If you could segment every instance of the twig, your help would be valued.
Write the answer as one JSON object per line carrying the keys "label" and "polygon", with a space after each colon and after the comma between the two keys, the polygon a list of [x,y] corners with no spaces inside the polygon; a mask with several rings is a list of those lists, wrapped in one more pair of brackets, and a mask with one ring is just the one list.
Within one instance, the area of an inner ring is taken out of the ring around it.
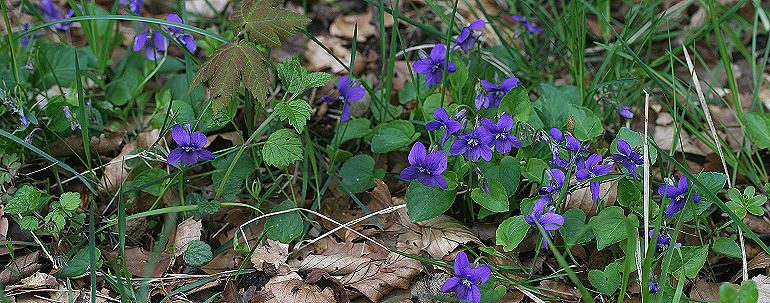
{"label": "twig", "polygon": [[[682,47],[683,51],[689,71],[692,75],[692,80],[694,85],[705,117],[708,124],[720,158],[723,169],[727,178],[727,182],[728,188],[732,188],[732,185],[724,156],[722,150],[721,141],[720,141],[713,123],[709,109],[707,104],[696,72],[691,61],[687,47]],[[748,280],[747,260],[746,255],[742,228],[737,228],[738,232],[741,249],[742,269],[742,275],[744,281]]]}

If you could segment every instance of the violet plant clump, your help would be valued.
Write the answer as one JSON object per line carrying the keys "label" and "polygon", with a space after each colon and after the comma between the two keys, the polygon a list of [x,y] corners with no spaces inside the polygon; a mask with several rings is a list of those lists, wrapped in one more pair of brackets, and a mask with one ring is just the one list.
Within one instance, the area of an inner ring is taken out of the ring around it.
{"label": "violet plant clump", "polygon": [[514,122],[510,113],[503,113],[496,123],[486,118],[482,118],[481,122],[483,127],[492,135],[492,139],[489,143],[490,146],[495,148],[498,153],[505,154],[509,153],[514,148],[521,148],[523,144],[520,139],[514,135],[509,133],[514,125]]}
{"label": "violet plant clump", "polygon": [[[61,11],[56,6],[52,0],[42,0],[38,3],[33,4],[34,8],[39,12],[43,19],[45,23],[48,23],[72,17],[75,14],[73,9],[68,10],[66,14]],[[65,22],[57,23],[50,26],[55,29],[64,31],[69,29],[72,22],[68,21],[69,22]]]}
{"label": "violet plant clump", "polygon": [[465,252],[461,251],[456,256],[454,263],[454,272],[456,276],[449,279],[442,286],[442,292],[456,292],[458,299],[469,302],[480,303],[481,299],[481,293],[478,286],[485,283],[491,277],[491,268],[486,265],[480,265],[472,267]]}
{"label": "violet plant clump", "polygon": [[212,160],[216,157],[212,153],[204,148],[207,143],[207,138],[202,132],[198,131],[192,132],[188,123],[183,126],[177,125],[172,128],[172,137],[176,143],[180,146],[168,153],[167,162],[171,164],[181,163],[183,165],[193,165],[197,163],[199,159],[208,160]]}
{"label": "violet plant clump", "polygon": [[[595,153],[576,166],[582,167],[575,172],[576,178],[579,182],[584,182],[592,178],[609,173],[612,168],[613,164],[599,164],[602,160],[602,155]],[[600,181],[592,181],[590,184],[590,188],[592,199],[595,203],[598,199],[599,195],[599,189]]]}
{"label": "violet plant clump", "polygon": [[615,161],[619,163],[630,172],[634,175],[634,179],[638,179],[637,172],[637,165],[644,165],[644,158],[642,154],[636,153],[632,150],[629,144],[624,140],[618,140],[617,147],[619,154],[612,154],[611,156]]}
{"label": "violet plant clump", "polygon": [[357,86],[357,83],[353,83],[348,76],[343,76],[338,80],[337,85],[338,97],[334,98],[327,96],[323,96],[323,101],[329,103],[337,101],[343,101],[343,111],[340,120],[345,122],[349,119],[351,114],[350,103],[358,101],[364,97],[366,93],[365,89]]}

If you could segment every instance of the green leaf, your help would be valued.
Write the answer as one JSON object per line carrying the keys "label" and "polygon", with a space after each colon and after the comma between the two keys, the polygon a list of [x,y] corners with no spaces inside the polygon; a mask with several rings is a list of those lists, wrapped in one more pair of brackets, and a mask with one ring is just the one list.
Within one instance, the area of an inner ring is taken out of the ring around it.
{"label": "green leaf", "polygon": [[642,194],[639,186],[638,181],[631,179],[625,178],[619,179],[617,190],[617,199],[618,203],[624,206],[636,205],[642,198]]}
{"label": "green leaf", "polygon": [[[702,183],[711,193],[716,194],[725,186],[728,177],[724,173],[710,172],[704,172],[695,175],[698,181]],[[701,203],[706,204],[706,209],[710,204],[709,202],[715,202],[709,200],[708,196],[705,192],[701,191],[699,187],[693,188],[694,192],[699,194],[702,198]],[[705,200],[707,203],[704,203]],[[697,214],[700,215],[700,212]]]}
{"label": "green leaf", "polygon": [[310,118],[312,111],[312,109],[306,101],[302,99],[296,99],[288,103],[282,102],[274,105],[274,111],[280,116],[281,120],[288,120],[289,124],[295,128],[297,132],[302,132],[306,123]]}
{"label": "green leaf", "polygon": [[333,75],[323,72],[314,72],[309,74],[304,78],[305,83],[307,87],[320,87],[324,85],[328,82],[333,79]]}
{"label": "green leaf", "polygon": [[611,206],[602,210],[600,214],[590,219],[589,223],[592,227],[593,232],[597,240],[597,249],[601,250],[610,245],[621,241],[627,238],[626,217],[623,212],[623,209],[617,206]]}
{"label": "green leaf", "polygon": [[246,87],[257,100],[264,106],[267,96],[270,77],[266,66],[267,62],[255,44],[244,40],[234,40],[217,49],[201,66],[192,81],[188,90],[188,95],[204,81],[211,80],[210,87],[210,93],[212,101],[212,108],[215,113],[222,109],[231,102],[232,98],[238,94],[241,86]]}
{"label": "green leaf", "polygon": [[[265,228],[268,238],[284,243],[288,243],[301,235],[303,223],[299,211],[291,211],[291,212],[274,215],[266,218],[265,224]],[[294,208],[297,206],[291,200],[285,200],[284,202],[274,208],[271,212],[277,212]]]}
{"label": "green leaf", "polygon": [[499,225],[496,232],[496,245],[502,245],[505,252],[509,252],[516,248],[526,235],[530,226],[524,219],[524,215],[519,215],[517,216],[508,218]]}
{"label": "green leaf", "polygon": [[589,109],[578,105],[570,104],[568,110],[569,114],[574,118],[574,128],[573,133],[576,139],[583,141],[590,140],[600,135],[603,131],[601,120]]}
{"label": "green leaf", "polygon": [[747,133],[751,135],[752,142],[754,142],[761,149],[765,149],[770,147],[770,114],[764,113],[753,112],[749,112],[744,115],[746,123]]}
{"label": "green leaf", "polygon": [[505,189],[508,196],[514,195],[519,186],[520,178],[521,180],[520,171],[520,167],[519,160],[510,156],[505,156],[500,160],[499,164],[490,162],[480,161],[478,164],[485,178],[489,180],[495,180],[501,183]]}
{"label": "green leaf", "polygon": [[266,163],[270,165],[282,168],[298,160],[302,159],[302,145],[299,139],[295,135],[295,133],[288,129],[280,129],[273,133],[264,144],[262,151],[263,158]]}
{"label": "green leaf", "polygon": [[620,274],[618,270],[618,264],[614,262],[609,264],[605,267],[604,271],[596,270],[590,270],[588,274],[589,283],[601,293],[609,296],[613,294],[619,287],[621,282],[621,278]]}
{"label": "green leaf", "polygon": [[442,214],[450,208],[455,199],[456,194],[456,190],[452,189],[443,190],[437,186],[427,187],[416,180],[412,180],[407,190],[405,198],[409,217],[412,222],[420,222],[434,218]]}
{"label": "green leaf", "polygon": [[471,199],[486,209],[493,212],[505,212],[509,210],[508,196],[505,189],[501,183],[495,180],[489,179],[487,181],[490,191],[489,195],[482,188],[475,188],[471,193]]}
{"label": "green leaf", "polygon": [[671,260],[670,269],[671,276],[678,277],[682,271],[687,278],[695,278],[705,263],[707,256],[708,245],[703,246],[683,246],[678,251],[674,251]]}
{"label": "green leaf", "polygon": [[221,198],[227,201],[235,199],[237,194],[241,192],[242,187],[245,180],[254,173],[255,169],[253,162],[248,156],[243,156],[239,158],[237,162],[226,181],[223,179],[232,162],[236,154],[233,153],[226,157],[217,157],[212,163],[215,169],[212,175],[212,183],[218,190],[224,180],[225,183],[221,194]]}
{"label": "green leaf", "polygon": [[[492,288],[496,283],[489,282],[493,279],[490,279],[479,287],[481,291],[481,298],[480,303],[496,303],[500,301],[505,295],[507,291],[506,287],[502,285],[497,285],[496,287]],[[489,286],[487,287],[487,283]]]}
{"label": "green leaf", "polygon": [[34,216],[25,216],[20,219],[17,222],[21,229],[28,231],[34,231],[38,229],[39,227],[39,220]]}
{"label": "green leaf", "polygon": [[732,283],[726,282],[720,286],[719,290],[720,302],[723,303],[739,303],[738,296],[738,291]]}
{"label": "green leaf", "polygon": [[541,159],[537,158],[529,158],[526,165],[524,170],[522,171],[522,175],[530,180],[538,183],[543,184],[545,180],[548,180],[544,172],[545,170],[551,167]]}
{"label": "green leaf", "polygon": [[281,45],[280,37],[288,37],[296,34],[296,28],[303,28],[312,21],[302,14],[287,10],[282,8],[283,0],[252,0],[248,1],[242,1],[234,10],[231,18],[231,22],[234,26],[234,31],[237,32],[243,30],[248,33],[248,38],[256,43],[260,43],[268,47],[275,47]]}
{"label": "green leaf", "polygon": [[576,86],[563,86],[557,87],[547,84],[542,84],[540,88],[542,95],[533,105],[534,108],[543,124],[545,129],[549,129],[554,127],[558,128],[564,125],[569,117],[569,104],[581,104],[580,96]]}
{"label": "green leaf", "polygon": [[46,215],[44,219],[46,223],[46,228],[50,231],[54,233],[58,233],[65,228],[66,224],[66,217],[64,213],[59,209],[57,209],[52,212],[50,212]]}
{"label": "green leaf", "polygon": [[193,216],[194,220],[200,220],[215,213],[220,209],[221,205],[220,201],[214,200],[209,200],[197,193],[192,193],[187,195],[184,202],[188,205],[197,205],[199,209],[192,211],[188,211],[187,215]]}
{"label": "green leaf", "polygon": [[561,229],[559,230],[565,240],[566,244],[572,246],[582,244],[594,239],[594,235],[591,226],[585,223],[586,217],[585,213],[580,208],[572,208],[561,215],[565,218],[565,222]]}
{"label": "green leaf", "polygon": [[6,205],[4,211],[9,214],[20,214],[36,208],[39,204],[41,197],[42,192],[38,189],[30,185],[26,184],[20,187],[14,194],[14,198],[9,201]]}
{"label": "green leaf", "polygon": [[66,210],[70,212],[76,210],[80,205],[81,201],[80,192],[66,192],[60,196],[59,202],[61,206]]}
{"label": "green leaf", "polygon": [[[151,168],[153,169],[146,170],[142,172],[132,180],[129,183],[128,188],[135,188],[145,186],[140,190],[142,191],[158,197],[164,195],[164,187],[169,181],[167,178],[162,181],[158,182],[156,181],[168,176],[168,173],[164,170],[160,168]],[[157,183],[150,184],[155,181]]]}
{"label": "green leaf", "polygon": [[755,303],[758,301],[759,295],[757,284],[754,280],[747,280],[743,281],[738,292],[738,298],[739,302],[744,303]]}
{"label": "green leaf", "polygon": [[334,77],[328,73],[320,72],[309,73],[306,67],[301,65],[297,55],[295,56],[288,58],[282,63],[278,64],[276,69],[283,84],[288,92],[300,93],[309,87],[318,87],[322,86]]}
{"label": "green leaf", "polygon": [[[78,251],[69,262],[65,265],[57,272],[53,276],[60,279],[67,278],[71,278],[79,276],[85,274],[89,269],[90,265],[90,255],[89,248],[85,248]],[[96,259],[99,260],[101,256],[101,251],[97,248],[95,248]],[[98,265],[97,266],[102,265],[100,260]]]}
{"label": "green leaf", "polygon": [[396,119],[403,113],[403,108],[399,105],[394,105],[390,104],[389,100],[390,100],[389,96],[383,96],[384,90],[379,90],[375,92],[375,97],[371,98],[372,104],[368,107],[372,110],[372,115],[377,121],[382,122],[391,121]]}
{"label": "green leaf", "polygon": [[344,162],[339,173],[342,179],[341,182],[344,190],[348,190],[351,193],[360,193],[374,187],[374,169],[375,161],[370,155],[357,155]]}
{"label": "green leaf", "polygon": [[532,103],[529,98],[526,88],[521,83],[518,86],[510,90],[502,99],[499,108],[499,113],[506,112],[511,114],[518,118],[519,121],[526,122],[529,120]]}
{"label": "green leaf", "polygon": [[716,252],[730,257],[737,258],[741,258],[741,251],[739,245],[732,239],[724,237],[719,237],[713,242],[712,249]]}
{"label": "green leaf", "polygon": [[412,137],[415,133],[415,129],[413,124],[407,121],[401,120],[397,120],[381,125],[372,139],[371,144],[371,150],[375,153],[385,153],[399,149],[405,148],[417,139]]}
{"label": "green leaf", "polygon": [[212,250],[210,245],[200,240],[192,240],[188,245],[187,250],[183,254],[183,258],[186,263],[193,266],[201,266],[206,264],[213,259],[213,255]]}
{"label": "green leaf", "polygon": [[43,84],[46,88],[53,84],[58,84],[64,87],[68,87],[76,80],[75,57],[75,52],[78,52],[79,62],[79,67],[82,71],[88,69],[88,58],[94,57],[88,54],[84,49],[78,49],[71,46],[60,43],[47,43],[40,46],[39,51],[36,52],[38,59],[37,66],[44,67],[35,70],[39,72],[35,76],[45,80],[47,84]]}
{"label": "green leaf", "polygon": [[366,136],[370,132],[370,128],[371,122],[369,119],[360,118],[346,121],[339,124],[335,130],[334,136],[332,140],[332,147],[338,147],[348,141]]}

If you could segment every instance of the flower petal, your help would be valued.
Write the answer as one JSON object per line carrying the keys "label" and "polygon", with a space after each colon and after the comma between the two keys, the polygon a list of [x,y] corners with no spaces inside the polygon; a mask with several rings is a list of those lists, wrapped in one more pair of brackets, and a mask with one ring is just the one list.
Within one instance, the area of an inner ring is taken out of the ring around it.
{"label": "flower petal", "polygon": [[435,186],[433,177],[429,174],[425,173],[418,173],[417,176],[417,180],[425,186],[428,187],[432,187],[434,184]]}
{"label": "flower petal", "polygon": [[349,87],[347,91],[347,93],[345,97],[347,102],[354,102],[359,100],[363,98],[366,94],[366,90],[362,87]]}
{"label": "flower petal", "polygon": [[447,111],[443,108],[437,108],[433,113],[433,117],[438,121],[444,122],[448,120],[449,118]]}
{"label": "flower petal", "polygon": [[416,179],[419,173],[419,168],[415,166],[411,166],[404,168],[400,174],[401,179],[409,180]]}
{"label": "flower petal", "polygon": [[184,152],[185,151],[181,148],[176,148],[170,152],[167,158],[167,162],[170,164],[174,164],[179,163],[181,159]]}
{"label": "flower petal", "polygon": [[187,34],[179,36],[182,43],[181,44],[185,46],[190,53],[194,53],[197,48],[197,43],[193,36]]}
{"label": "flower petal", "polygon": [[677,187],[682,193],[687,192],[689,187],[688,186],[687,177],[683,175],[679,180],[677,186]]}
{"label": "flower petal", "polygon": [[617,144],[617,148],[620,153],[624,155],[628,156],[630,155],[632,151],[630,145],[624,140],[618,140]]}
{"label": "flower petal", "polygon": [[549,130],[549,133],[552,138],[554,138],[555,141],[560,142],[562,139],[562,133],[559,129],[555,128],[553,128]]}
{"label": "flower petal", "polygon": [[499,88],[507,93],[507,92],[516,87],[517,87],[520,81],[518,78],[514,77],[507,79],[500,83]]}
{"label": "flower petal", "polygon": [[148,32],[142,32],[144,33],[137,34],[134,38],[134,44],[132,49],[137,52],[141,50],[145,47]]}
{"label": "flower petal", "polygon": [[446,58],[446,47],[442,44],[436,44],[432,49],[430,55],[430,56],[434,61],[438,61],[443,60]]}
{"label": "flower petal", "polygon": [[192,134],[190,146],[197,148],[202,148],[207,144],[207,140],[206,135],[199,131],[196,131]]}
{"label": "flower petal", "polygon": [[538,221],[542,225],[545,230],[557,230],[563,225],[565,221],[564,217],[558,214],[552,213],[546,213],[541,215]]}
{"label": "flower petal", "polygon": [[455,64],[450,61],[448,62],[447,63],[447,74],[451,74],[455,72],[456,71],[456,67]]}
{"label": "flower petal", "polygon": [[350,118],[351,112],[349,102],[344,102],[343,109],[343,111],[340,118],[343,122],[348,120]]}
{"label": "flower petal", "polygon": [[481,299],[481,295],[480,290],[476,285],[471,285],[471,300],[467,300],[470,301],[471,301],[475,303],[480,303]]}
{"label": "flower petal", "polygon": [[607,164],[605,165],[598,165],[594,167],[593,171],[595,175],[599,176],[604,175],[608,173],[612,170],[613,165]]}
{"label": "flower petal", "polygon": [[446,293],[448,292],[457,291],[458,287],[462,287],[462,283],[463,279],[459,277],[453,277],[445,281],[445,282],[442,287],[441,290]]}
{"label": "flower petal", "polygon": [[152,36],[152,40],[155,48],[156,49],[160,51],[164,51],[168,48],[169,42],[169,40],[159,32],[153,32]]}
{"label": "flower petal", "polygon": [[596,202],[598,199],[600,192],[599,182],[591,182],[590,185],[590,189],[592,197],[593,202]]}
{"label": "flower petal", "polygon": [[209,151],[205,149],[198,149],[196,152],[198,157],[201,159],[208,160],[212,160],[215,158],[214,154]]}
{"label": "flower petal", "polygon": [[[171,13],[167,15],[166,20],[169,21],[182,24],[183,23],[181,18],[176,14],[175,13]],[[168,28],[176,32],[180,32],[178,31],[182,30],[178,27],[169,25]]]}
{"label": "flower petal", "polygon": [[510,113],[503,113],[499,119],[498,120],[497,125],[498,129],[502,130],[503,132],[507,132],[511,130],[514,124],[514,122]]}
{"label": "flower petal", "polygon": [[421,167],[425,161],[427,153],[425,146],[420,142],[415,142],[408,156],[408,162],[412,165]]}
{"label": "flower petal", "polygon": [[468,27],[469,28],[475,30],[479,30],[485,27],[486,25],[486,21],[482,20],[478,19],[480,20],[474,20],[473,23],[472,21]]}
{"label": "flower petal", "polygon": [[498,89],[498,87],[494,84],[490,82],[484,80],[480,80],[480,82],[486,92],[490,92],[497,91]]}
{"label": "flower petal", "polygon": [[349,86],[349,77],[347,76],[343,76],[342,78],[341,76],[337,83],[337,89],[342,95],[346,91]]}
{"label": "flower petal", "polygon": [[469,274],[470,274],[469,280],[470,280],[475,283],[480,284],[484,284],[489,278],[491,274],[491,269],[489,266],[485,265],[480,265],[475,268],[471,269]]}
{"label": "flower petal", "polygon": [[424,74],[428,74],[432,69],[434,63],[433,59],[429,58],[425,58],[423,59],[417,60],[413,65],[414,70],[418,73]]}
{"label": "flower petal", "polygon": [[423,167],[431,167],[431,173],[438,174],[442,172],[447,168],[448,162],[448,157],[445,151],[441,150],[436,151],[426,156]]}
{"label": "flower petal", "polygon": [[589,170],[585,169],[579,169],[575,174],[577,181],[582,182],[583,182],[591,178],[591,173]]}
{"label": "flower petal", "polygon": [[191,141],[191,137],[188,131],[184,129],[181,125],[175,125],[172,129],[172,137],[177,144],[181,146],[190,146]]}
{"label": "flower petal", "polygon": [[428,123],[427,123],[425,127],[426,127],[426,130],[433,131],[437,130],[443,125],[441,122],[437,121],[432,121]]}
{"label": "flower petal", "polygon": [[198,158],[197,153],[193,152],[183,152],[181,158],[181,163],[184,165],[192,165],[197,163]]}
{"label": "flower petal", "polygon": [[459,155],[464,154],[468,151],[469,147],[469,146],[466,141],[461,139],[454,142],[450,148],[450,154],[453,155]]}
{"label": "flower petal", "polygon": [[533,208],[530,214],[535,219],[539,218],[542,214],[544,210],[546,203],[547,202],[543,199],[538,199],[533,207]]}
{"label": "flower petal", "polygon": [[464,278],[468,277],[469,272],[470,270],[470,266],[468,258],[465,252],[464,251],[460,251],[456,256],[454,263],[454,271],[457,276]]}
{"label": "flower petal", "polygon": [[432,176],[433,180],[433,183],[443,189],[447,189],[448,187],[448,185],[445,179],[442,175],[434,175]]}
{"label": "flower petal", "polygon": [[670,203],[666,210],[666,215],[669,219],[673,217],[673,215],[677,213],[683,209],[685,205],[685,203],[675,203],[678,201],[674,198]]}

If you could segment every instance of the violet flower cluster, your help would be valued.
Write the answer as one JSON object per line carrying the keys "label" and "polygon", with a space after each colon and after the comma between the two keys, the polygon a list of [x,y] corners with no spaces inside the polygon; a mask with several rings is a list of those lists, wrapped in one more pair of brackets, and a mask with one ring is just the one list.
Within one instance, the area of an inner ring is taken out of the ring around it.
{"label": "violet flower cluster", "polygon": [[428,154],[424,145],[417,141],[413,146],[408,156],[409,167],[405,168],[400,174],[401,178],[408,180],[416,179],[425,186],[430,187],[437,185],[443,189],[447,189],[448,185],[442,174],[447,168],[448,155],[442,150],[437,150]]}
{"label": "violet flower cluster", "polygon": [[633,174],[634,178],[638,180],[637,171],[637,165],[644,165],[644,158],[642,154],[636,153],[632,150],[630,146],[626,141],[622,140],[618,140],[617,147],[619,154],[610,155],[617,162],[618,162],[631,173]]}
{"label": "violet flower cluster", "polygon": [[6,98],[2,98],[3,102],[3,104],[9,112],[14,113],[19,115],[20,125],[23,126],[27,126],[28,124],[28,120],[27,120],[21,107],[10,97],[4,97]]}
{"label": "violet flower cluster", "polygon": [[181,163],[183,165],[192,165],[197,163],[199,159],[208,160],[212,160],[216,157],[212,153],[204,148],[207,143],[207,138],[202,132],[198,131],[192,132],[190,124],[186,124],[183,126],[177,125],[172,128],[172,137],[174,140],[180,147],[173,150],[168,154],[167,161],[170,164]]}
{"label": "violet flower cluster", "polygon": [[[613,166],[612,164],[600,164],[602,160],[602,156],[595,152],[583,161],[581,161],[576,165],[579,169],[576,172],[576,179],[580,182],[584,182],[595,177],[604,175],[610,172]],[[600,181],[593,181],[589,184],[593,202],[597,202],[599,195],[599,189]]]}
{"label": "violet flower cluster", "polygon": [[143,0],[119,0],[119,6],[137,15],[142,16],[141,10],[144,6]]}
{"label": "violet flower cluster", "polygon": [[497,123],[485,118],[481,118],[481,125],[477,125],[475,128],[464,134],[454,135],[459,139],[454,142],[450,148],[450,154],[455,155],[463,155],[465,159],[476,163],[480,157],[487,161],[491,161],[493,153],[492,148],[494,147],[497,152],[503,154],[507,154],[514,148],[522,148],[522,142],[515,136],[509,133],[512,128],[514,123],[509,113],[503,113]]}
{"label": "violet flower cluster", "polygon": [[358,87],[358,83],[351,83],[350,77],[344,76],[338,80],[337,85],[337,89],[339,96],[335,98],[332,98],[328,96],[323,96],[322,98],[324,102],[331,103],[337,101],[343,101],[343,111],[341,117],[341,121],[346,121],[350,118],[351,112],[350,107],[350,103],[357,101],[363,98],[366,94],[366,90],[362,87]]}
{"label": "violet flower cluster", "polygon": [[478,286],[485,283],[491,277],[491,268],[486,265],[481,265],[474,267],[471,266],[466,253],[461,251],[457,255],[454,262],[454,272],[456,276],[449,279],[442,286],[442,292],[456,292],[459,299],[469,302],[480,303],[481,299],[481,293]]}
{"label": "violet flower cluster", "polygon": [[[40,3],[33,4],[34,8],[39,12],[45,23],[53,22],[56,21],[72,17],[74,14],[74,10],[70,9],[66,14],[57,8],[52,0],[41,0]],[[54,29],[61,30],[66,30],[70,27],[72,22],[63,22],[51,25]]]}
{"label": "violet flower cluster", "polygon": [[[134,45],[132,49],[137,52],[142,51],[147,59],[153,61],[162,57],[162,53],[168,49],[170,41],[162,33],[149,29],[144,32],[136,35],[134,38]],[[161,25],[161,30],[177,41],[189,51],[192,53],[197,49],[197,44],[195,40],[191,35],[181,33],[181,27]],[[177,23],[182,24],[182,20],[178,15],[171,13],[166,18],[166,20]]]}

